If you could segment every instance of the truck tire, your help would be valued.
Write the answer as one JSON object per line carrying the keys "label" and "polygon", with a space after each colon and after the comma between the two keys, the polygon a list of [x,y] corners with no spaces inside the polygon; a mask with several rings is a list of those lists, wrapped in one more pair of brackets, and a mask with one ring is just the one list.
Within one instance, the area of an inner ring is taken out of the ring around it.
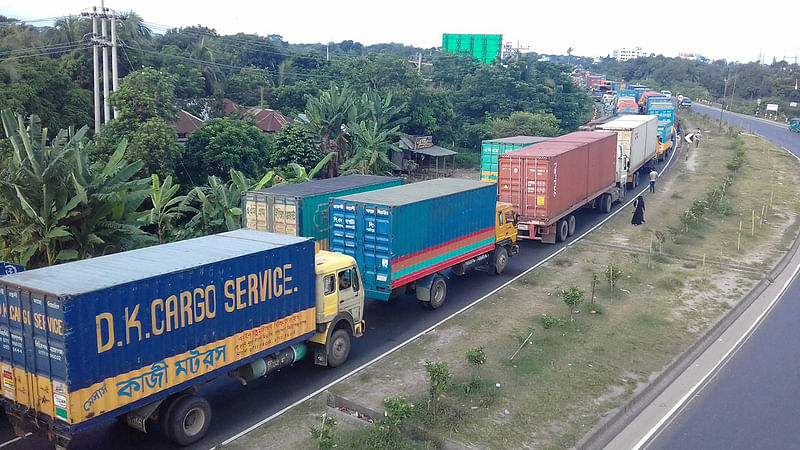
{"label": "truck tire", "polygon": [[575,215],[569,215],[567,219],[568,223],[568,235],[571,236],[575,233],[576,227],[576,220],[574,216]]}
{"label": "truck tire", "polygon": [[562,219],[557,222],[556,233],[556,242],[564,242],[567,238],[569,234],[569,227],[568,222],[564,219]]}
{"label": "truck tire", "polygon": [[490,271],[498,275],[502,274],[507,266],[509,258],[507,250],[501,246],[496,246],[495,253],[495,259],[492,268],[494,270]]}
{"label": "truck tire", "polygon": [[203,438],[207,432],[211,419],[211,408],[206,399],[196,395],[186,395],[176,399],[169,409],[169,413],[166,418],[166,422],[168,436],[173,442],[183,446],[189,445]]}
{"label": "truck tire", "polygon": [[351,345],[349,333],[344,329],[337,329],[331,334],[328,353],[328,367],[337,367],[343,364],[348,358]]}
{"label": "truck tire", "polygon": [[612,205],[612,197],[610,194],[606,193],[601,195],[600,202],[600,211],[603,213],[608,213],[611,211]]}
{"label": "truck tire", "polygon": [[164,435],[169,441],[173,440],[171,433],[170,423],[169,419],[172,413],[172,410],[177,401],[185,397],[191,395],[186,393],[178,393],[170,396],[162,402],[159,408],[158,421]]}
{"label": "truck tire", "polygon": [[430,293],[430,302],[427,302],[429,307],[432,309],[438,309],[444,302],[446,297],[447,291],[446,283],[444,279],[440,277],[437,277],[431,286]]}

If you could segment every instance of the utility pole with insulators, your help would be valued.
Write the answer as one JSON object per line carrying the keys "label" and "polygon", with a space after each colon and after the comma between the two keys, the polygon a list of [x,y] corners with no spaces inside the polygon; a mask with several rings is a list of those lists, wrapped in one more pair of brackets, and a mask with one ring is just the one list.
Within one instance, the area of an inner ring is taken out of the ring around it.
{"label": "utility pole with insulators", "polygon": [[[111,50],[112,92],[118,90],[118,66],[116,32],[116,20],[125,18],[116,14],[113,10],[104,7],[103,1],[100,8],[93,7],[91,13],[80,13],[84,16],[92,17],[92,37],[91,41],[93,48],[93,84],[95,134],[100,131],[101,123],[107,123],[112,119],[109,98],[110,94],[109,77],[109,47]],[[100,92],[100,52],[102,48],[103,79],[102,84],[103,93]],[[119,112],[114,108],[113,118],[117,118]],[[110,37],[108,34],[107,23],[110,19]],[[98,33],[98,21],[100,25],[100,33]],[[104,104],[101,114],[101,101]]]}

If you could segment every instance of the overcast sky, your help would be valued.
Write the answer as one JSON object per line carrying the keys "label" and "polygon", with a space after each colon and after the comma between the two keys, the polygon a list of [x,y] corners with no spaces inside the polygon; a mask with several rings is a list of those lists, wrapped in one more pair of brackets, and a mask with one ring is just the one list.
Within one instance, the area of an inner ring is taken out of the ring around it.
{"label": "overcast sky", "polygon": [[[104,5],[120,13],[133,10],[147,22],[163,27],[180,27],[200,24],[217,30],[219,34],[254,33],[259,35],[278,34],[290,43],[316,43],[337,42],[348,39],[366,44],[394,42],[426,48],[442,46],[442,33],[502,34],[504,40],[540,53],[566,54],[568,47],[574,47],[573,55],[607,56],[615,49],[639,46],[649,53],[677,56],[679,52],[698,53],[709,58],[744,62],[755,61],[762,53],[764,62],[770,63],[773,57],[793,62],[800,51],[800,35],[797,31],[798,14],[794,2],[769,0],[724,2],[701,0],[560,1],[514,0],[510,1],[440,0],[369,1],[357,0],[186,1],[182,0],[107,0]],[[0,14],[30,21],[76,14],[100,5],[80,0],[0,0]]]}

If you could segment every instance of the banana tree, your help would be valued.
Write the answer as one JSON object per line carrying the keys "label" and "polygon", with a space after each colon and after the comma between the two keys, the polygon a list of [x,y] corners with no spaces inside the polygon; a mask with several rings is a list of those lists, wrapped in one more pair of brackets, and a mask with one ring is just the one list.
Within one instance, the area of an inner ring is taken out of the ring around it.
{"label": "banana tree", "polygon": [[192,189],[181,206],[184,211],[195,214],[184,227],[185,236],[202,236],[214,233],[233,230],[241,227],[241,218],[242,214],[241,203],[242,192],[250,190],[258,190],[272,183],[276,178],[275,171],[270,171],[258,181],[249,180],[241,171],[230,169],[231,182],[223,183],[217,176],[210,176],[206,185]]}
{"label": "banana tree", "polygon": [[0,229],[0,236],[7,244],[1,256],[22,265],[35,267],[78,258],[78,253],[73,247],[73,236],[63,221],[76,215],[81,197],[73,193],[68,183],[70,157],[82,142],[87,128],[83,128],[76,133],[71,130],[61,130],[48,146],[46,138],[48,129],[42,128],[39,117],[32,114],[26,126],[24,117],[5,110],[0,113],[5,133],[12,145],[12,156],[5,173],[0,179],[0,207],[5,218]]}
{"label": "banana tree", "polygon": [[342,130],[343,125],[357,118],[358,109],[355,103],[355,96],[347,85],[340,90],[335,84],[331,83],[329,90],[321,92],[319,97],[309,97],[304,113],[306,120],[300,120],[301,125],[311,132],[320,140],[321,150],[326,154],[333,153],[337,155],[337,160],[330,164],[326,173],[329,178],[338,175],[337,164],[345,160],[345,151],[347,140]]}
{"label": "banana tree", "polygon": [[289,176],[279,183],[277,184],[296,184],[312,180],[318,173],[320,173],[325,166],[335,155],[335,153],[328,153],[316,166],[309,171],[304,167],[296,163],[289,163],[289,167],[294,171],[293,176]]}
{"label": "banana tree", "polygon": [[70,230],[77,244],[77,248],[81,258],[99,255],[112,251],[137,247],[154,242],[153,236],[141,230],[137,218],[142,214],[136,212],[149,195],[150,178],[130,179],[144,166],[141,161],[129,163],[124,158],[127,147],[127,140],[122,140],[108,161],[89,162],[86,152],[75,152],[75,166],[71,175],[71,180],[76,193],[81,197],[79,214],[69,220]]}
{"label": "banana tree", "polygon": [[149,191],[149,197],[153,207],[138,218],[146,224],[156,226],[157,234],[159,243],[164,244],[167,239],[167,233],[174,229],[174,221],[181,217],[184,213],[181,207],[181,203],[185,201],[186,196],[176,196],[181,184],[172,184],[172,176],[167,176],[162,185],[157,174],[151,174],[152,185]]}
{"label": "banana tree", "polygon": [[390,151],[403,151],[392,142],[398,137],[399,124],[389,129],[382,130],[377,121],[369,120],[348,127],[348,131],[352,135],[355,149],[355,155],[343,164],[340,169],[343,174],[359,173],[364,174],[386,174],[400,168],[389,160]]}

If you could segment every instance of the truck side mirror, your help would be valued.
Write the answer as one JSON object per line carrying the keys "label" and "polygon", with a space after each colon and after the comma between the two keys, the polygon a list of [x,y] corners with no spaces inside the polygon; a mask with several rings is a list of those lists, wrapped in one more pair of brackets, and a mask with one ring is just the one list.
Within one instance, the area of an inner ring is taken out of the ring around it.
{"label": "truck side mirror", "polygon": [[513,222],[513,225],[516,227],[518,224],[521,216],[519,215],[521,214],[516,214],[515,218]]}

